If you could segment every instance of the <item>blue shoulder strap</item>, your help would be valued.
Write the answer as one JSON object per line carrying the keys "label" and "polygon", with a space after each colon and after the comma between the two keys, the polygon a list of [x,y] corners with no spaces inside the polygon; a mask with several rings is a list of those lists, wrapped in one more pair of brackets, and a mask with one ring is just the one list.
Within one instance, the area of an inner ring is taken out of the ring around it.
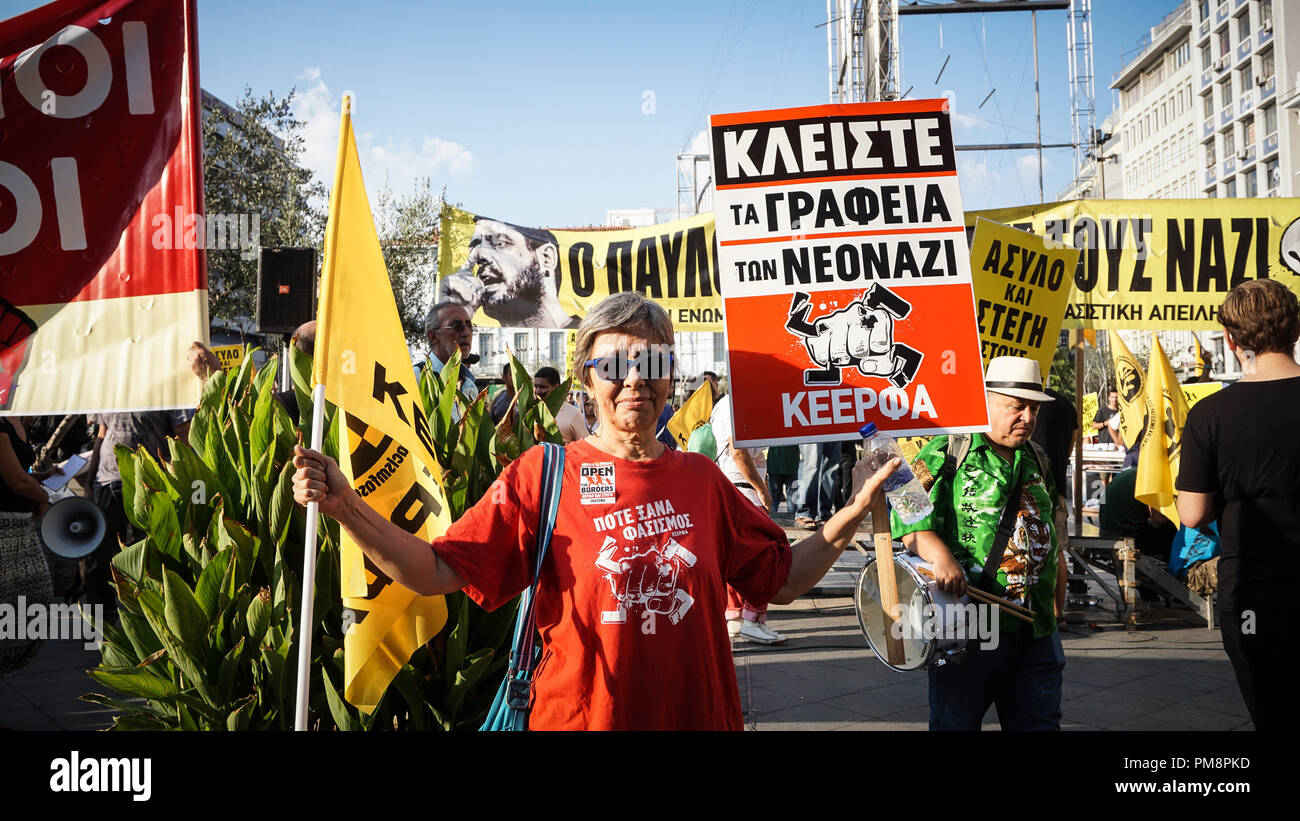
{"label": "blue shoulder strap", "polygon": [[510,706],[526,710],[530,699],[531,677],[537,661],[535,652],[536,624],[535,610],[536,594],[541,571],[549,546],[559,506],[565,456],[564,447],[550,443],[544,443],[540,507],[537,534],[536,561],[532,585],[521,595],[507,677],[511,683]]}

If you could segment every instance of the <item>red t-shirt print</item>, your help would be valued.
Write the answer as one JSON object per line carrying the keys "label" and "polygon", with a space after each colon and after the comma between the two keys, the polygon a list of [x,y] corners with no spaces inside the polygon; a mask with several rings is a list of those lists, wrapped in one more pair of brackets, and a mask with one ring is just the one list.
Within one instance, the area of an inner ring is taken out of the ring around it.
{"label": "red t-shirt print", "polygon": [[[671,450],[651,462],[622,461],[580,440],[568,445],[560,507],[551,545],[539,582],[537,622],[545,651],[537,672],[530,727],[537,729],[742,729],[734,666],[724,620],[727,582],[752,601],[769,601],[789,577],[790,549],[783,533],[766,514],[743,497],[706,457]],[[489,610],[508,602],[531,583],[540,497],[541,448],[534,448],[507,468],[484,497],[433,544],[435,551],[466,581],[465,592]]]}

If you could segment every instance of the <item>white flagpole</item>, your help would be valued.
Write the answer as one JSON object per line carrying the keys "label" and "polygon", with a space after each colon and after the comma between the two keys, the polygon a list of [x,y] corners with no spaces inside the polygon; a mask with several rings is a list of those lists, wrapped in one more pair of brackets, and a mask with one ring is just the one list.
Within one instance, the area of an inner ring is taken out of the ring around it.
{"label": "white flagpole", "polygon": [[[305,536],[302,581],[302,596],[298,634],[297,692],[295,718],[295,731],[305,731],[307,722],[312,636],[314,621],[314,586],[317,552],[316,546],[319,520],[318,501],[309,501],[306,507],[306,532]],[[325,386],[317,383],[313,390],[311,449],[321,453],[324,433]]]}

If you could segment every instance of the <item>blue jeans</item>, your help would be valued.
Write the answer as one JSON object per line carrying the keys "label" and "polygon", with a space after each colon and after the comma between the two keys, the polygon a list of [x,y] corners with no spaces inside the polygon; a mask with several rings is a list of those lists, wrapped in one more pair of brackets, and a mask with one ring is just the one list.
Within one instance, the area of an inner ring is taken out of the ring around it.
{"label": "blue jeans", "polygon": [[929,727],[930,731],[968,730],[979,731],[985,713],[991,704],[996,705],[1000,725],[1004,731],[1060,730],[1062,677],[1065,661],[1059,632],[1040,638],[1033,638],[1031,629],[1025,624],[1025,629],[1002,633],[996,649],[981,649],[977,640],[968,644],[966,661],[928,669],[930,714]]}
{"label": "blue jeans", "polygon": [[822,521],[829,519],[834,511],[835,490],[838,483],[840,469],[839,462],[841,450],[841,442],[801,444],[801,458],[798,491],[799,504],[796,512],[797,516]]}
{"label": "blue jeans", "polygon": [[793,474],[775,474],[768,472],[767,477],[767,483],[771,498],[771,513],[775,514],[783,498],[786,503],[787,512],[793,513],[797,505],[796,501],[797,487],[797,476]]}

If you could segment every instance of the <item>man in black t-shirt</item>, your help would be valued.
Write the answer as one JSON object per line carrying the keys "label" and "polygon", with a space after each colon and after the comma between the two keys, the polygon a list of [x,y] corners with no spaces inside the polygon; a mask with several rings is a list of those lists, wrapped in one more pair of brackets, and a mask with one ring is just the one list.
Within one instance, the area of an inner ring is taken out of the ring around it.
{"label": "man in black t-shirt", "polygon": [[1115,440],[1112,436],[1108,421],[1118,413],[1118,391],[1112,390],[1108,392],[1106,404],[1098,408],[1093,420],[1092,428],[1099,432],[1098,441],[1102,444],[1114,444]]}
{"label": "man in black t-shirt", "polygon": [[1286,606],[1300,584],[1300,435],[1294,425],[1296,407],[1300,405],[1300,367],[1291,356],[1300,335],[1300,304],[1293,293],[1275,280],[1250,280],[1232,289],[1219,311],[1227,345],[1242,363],[1243,380],[1200,401],[1189,412],[1182,439],[1177,504],[1181,522],[1190,529],[1218,520],[1223,549],[1219,565],[1218,601],[1224,646],[1232,662],[1241,692],[1257,729],[1294,730],[1299,723],[1291,699],[1292,614]]}

